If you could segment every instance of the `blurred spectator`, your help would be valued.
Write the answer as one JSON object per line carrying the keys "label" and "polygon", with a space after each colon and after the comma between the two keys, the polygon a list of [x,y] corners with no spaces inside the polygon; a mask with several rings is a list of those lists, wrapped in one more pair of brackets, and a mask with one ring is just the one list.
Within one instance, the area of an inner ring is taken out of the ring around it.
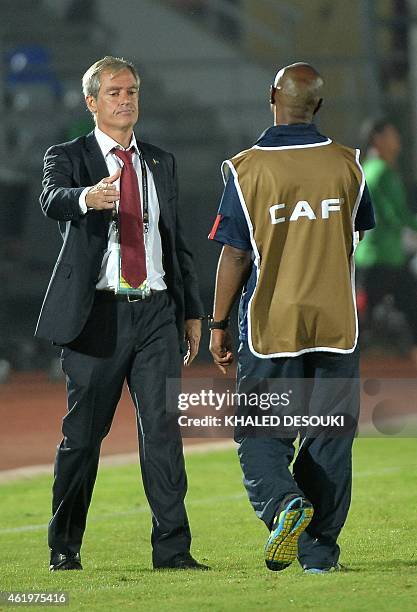
{"label": "blurred spectator", "polygon": [[203,9],[205,3],[204,0],[173,0],[173,4],[180,9],[187,12],[190,11],[199,11]]}
{"label": "blurred spectator", "polygon": [[69,4],[66,13],[66,19],[73,23],[85,23],[94,22],[97,17],[97,11],[96,0],[72,0]]}
{"label": "blurred spectator", "polygon": [[412,336],[410,344],[412,358],[417,365],[417,282],[408,265],[408,257],[403,244],[403,232],[406,227],[417,233],[417,219],[408,208],[405,186],[397,168],[397,162],[401,149],[401,137],[395,126],[386,118],[368,120],[363,126],[362,133],[366,147],[366,157],[363,163],[363,168],[374,206],[376,217],[376,228],[368,233],[356,250],[356,263],[360,273],[359,278],[366,296],[366,312],[365,321],[372,329],[381,317],[381,306],[387,308],[387,334],[391,315],[388,311],[393,308],[403,314]]}
{"label": "blurred spectator", "polygon": [[[233,9],[240,9],[241,0],[224,0],[215,4],[211,3],[206,0],[171,0],[173,6],[179,9],[189,16],[200,20],[203,18],[208,26],[216,33],[230,41],[239,41],[241,37],[241,29],[239,19],[232,13]],[[229,6],[231,10],[227,10]]]}
{"label": "blurred spectator", "polygon": [[42,0],[42,3],[48,12],[52,12],[60,20],[74,24],[86,24],[93,25],[97,20],[98,9],[96,0]]}
{"label": "blurred spectator", "polygon": [[[241,36],[241,30],[239,20],[231,14],[220,14],[218,18],[218,29],[220,34],[229,40],[235,41],[239,41]],[[231,8],[239,9],[241,4],[240,0],[226,0],[229,5],[231,5]]]}

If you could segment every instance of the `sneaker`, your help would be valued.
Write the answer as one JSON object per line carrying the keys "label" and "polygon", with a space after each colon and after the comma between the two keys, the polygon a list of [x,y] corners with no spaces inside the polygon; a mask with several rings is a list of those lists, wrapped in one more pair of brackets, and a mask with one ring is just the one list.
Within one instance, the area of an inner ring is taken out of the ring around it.
{"label": "sneaker", "polygon": [[298,550],[298,538],[308,525],[313,517],[314,511],[310,502],[302,497],[292,497],[289,502],[284,500],[284,507],[281,512],[275,516],[272,527],[271,533],[265,546],[265,562],[268,568],[273,571],[280,571],[286,568],[296,559]]}
{"label": "sneaker", "polygon": [[339,563],[336,563],[335,565],[325,568],[313,568],[315,567],[308,568],[304,567],[304,573],[311,574],[325,574],[334,572],[347,571],[347,568],[343,566]]}

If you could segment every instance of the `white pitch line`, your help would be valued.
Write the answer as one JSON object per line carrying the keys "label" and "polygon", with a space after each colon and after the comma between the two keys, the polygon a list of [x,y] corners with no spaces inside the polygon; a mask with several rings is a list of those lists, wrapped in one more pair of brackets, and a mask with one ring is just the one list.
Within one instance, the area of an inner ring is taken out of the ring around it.
{"label": "white pitch line", "polygon": [[[7,483],[23,479],[28,479],[42,475],[53,475],[53,464],[43,464],[41,465],[25,466],[13,469],[0,471],[0,484]],[[196,454],[229,449],[238,446],[230,439],[224,441],[208,442],[188,445],[184,445],[184,455]],[[100,458],[100,466],[116,466],[133,464],[138,463],[138,452],[124,454],[106,455]]]}
{"label": "white pitch line", "polygon": [[[379,469],[353,473],[353,479],[371,477],[408,470],[412,467],[417,467],[405,464],[397,466],[386,466]],[[208,498],[187,501],[187,506],[194,506],[226,502],[224,501],[237,500],[246,497],[246,492]],[[110,513],[89,519],[89,523],[94,523],[116,518],[121,517],[126,517],[135,515],[150,511],[147,505],[137,509],[121,512]],[[33,531],[42,531],[47,529],[47,525],[42,524],[36,525],[27,525],[3,529],[0,529],[0,535],[4,534],[21,533]],[[223,446],[217,446],[217,449],[227,447]]]}
{"label": "white pitch line", "polygon": [[[217,496],[195,500],[191,500],[186,503],[187,507],[219,503],[226,501],[237,500],[246,497],[246,493],[242,492],[223,496]],[[147,505],[136,509],[128,511],[110,513],[90,518],[89,520],[89,524],[96,523],[116,518],[131,516],[151,511]],[[32,531],[42,531],[47,529],[47,524],[39,524],[37,525],[26,525],[18,527],[0,529],[0,535],[3,534],[20,533]]]}
{"label": "white pitch line", "polygon": [[387,466],[380,468],[376,470],[366,470],[362,472],[353,473],[353,477],[356,478],[368,477],[376,475],[381,475],[399,472],[400,471],[408,471],[412,468],[417,468],[417,467],[409,464],[406,464],[398,466]]}

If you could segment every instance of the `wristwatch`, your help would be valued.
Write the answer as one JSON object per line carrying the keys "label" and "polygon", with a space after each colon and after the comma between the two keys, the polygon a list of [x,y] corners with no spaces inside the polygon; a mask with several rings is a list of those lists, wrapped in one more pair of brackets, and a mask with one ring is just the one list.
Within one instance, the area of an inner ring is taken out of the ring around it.
{"label": "wristwatch", "polygon": [[215,321],[212,316],[209,316],[208,321],[208,327],[210,331],[217,329],[221,330],[225,330],[229,327],[230,319],[228,316],[225,320]]}

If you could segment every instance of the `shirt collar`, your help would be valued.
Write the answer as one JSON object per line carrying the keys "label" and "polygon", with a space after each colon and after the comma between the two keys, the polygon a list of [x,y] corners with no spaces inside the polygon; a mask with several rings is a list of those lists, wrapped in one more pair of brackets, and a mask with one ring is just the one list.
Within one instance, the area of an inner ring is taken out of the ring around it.
{"label": "shirt collar", "polygon": [[[102,153],[105,158],[114,148],[118,148],[124,150],[122,146],[96,126],[94,132],[97,141]],[[133,147],[135,152],[138,153],[138,149],[136,139],[133,132],[131,140],[129,147],[126,148],[129,149]]]}
{"label": "shirt collar", "polygon": [[286,124],[273,126],[265,130],[254,144],[265,147],[271,146],[271,147],[284,145],[309,144],[313,143],[324,142],[329,139],[320,133],[314,123],[301,123],[297,124]]}

